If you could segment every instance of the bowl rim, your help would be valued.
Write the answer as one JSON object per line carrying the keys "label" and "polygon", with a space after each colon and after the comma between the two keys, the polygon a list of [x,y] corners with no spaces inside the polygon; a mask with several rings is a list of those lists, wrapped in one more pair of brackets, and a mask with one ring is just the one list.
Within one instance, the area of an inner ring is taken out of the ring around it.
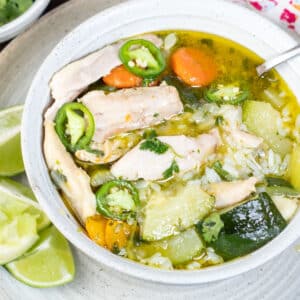
{"label": "bowl rim", "polygon": [[[92,258],[109,268],[116,270],[121,273],[152,282],[167,284],[186,285],[196,284],[220,280],[241,274],[261,265],[280,253],[298,238],[297,227],[300,223],[300,216],[298,222],[292,220],[283,233],[260,249],[246,256],[221,265],[194,271],[166,271],[142,265],[115,255],[104,249],[98,246],[87,237],[84,233],[80,233],[69,228],[70,224],[71,215],[67,213],[66,216],[58,217],[57,212],[47,200],[49,196],[56,196],[46,187],[42,187],[39,183],[41,178],[46,178],[49,183],[49,176],[40,170],[36,170],[37,164],[42,170],[43,162],[36,161],[31,152],[24,149],[33,149],[37,147],[41,148],[41,140],[35,142],[31,139],[27,138],[27,134],[31,129],[31,111],[34,102],[29,99],[34,99],[35,88],[43,76],[43,72],[47,69],[47,63],[57,54],[64,43],[67,43],[75,37],[82,30],[89,27],[91,23],[97,19],[105,19],[107,20],[117,13],[145,5],[150,5],[148,0],[132,0],[109,8],[95,15],[77,27],[57,44],[57,45],[45,60],[38,72],[27,95],[22,125],[22,145],[25,167],[30,184],[35,194],[43,209],[46,211],[54,225],[79,249]],[[270,21],[247,9],[224,1],[211,0],[208,5],[220,5],[220,2],[227,7],[249,15],[254,19],[259,20],[261,24],[270,27],[291,43],[296,44],[296,40]],[[160,0],[153,0],[151,5],[159,4]],[[180,0],[166,1],[179,4]],[[42,125],[42,119],[39,115],[38,122]],[[197,3],[197,0],[190,0],[190,3]],[[55,209],[62,209],[60,206]],[[267,255],[268,251],[272,254]]]}
{"label": "bowl rim", "polygon": [[36,0],[26,11],[16,18],[9,22],[1,26],[0,27],[0,39],[5,39],[7,35],[8,37],[9,38],[15,34],[15,32],[18,32],[24,29],[32,22],[39,17],[39,16],[49,4],[50,0]]}

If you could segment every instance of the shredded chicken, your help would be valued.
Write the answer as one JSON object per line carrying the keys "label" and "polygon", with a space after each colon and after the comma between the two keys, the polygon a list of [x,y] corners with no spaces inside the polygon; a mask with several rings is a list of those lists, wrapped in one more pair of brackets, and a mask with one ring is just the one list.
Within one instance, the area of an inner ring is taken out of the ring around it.
{"label": "shredded chicken", "polygon": [[128,131],[148,127],[162,122],[183,111],[183,107],[177,89],[171,86],[160,86],[156,87],[145,87],[125,89],[106,95],[103,91],[91,91],[79,100],[90,110],[94,117],[96,126],[96,130],[93,139],[96,142],[100,143],[111,136]]}
{"label": "shredded chicken", "polygon": [[[65,103],[73,101],[78,96],[91,84],[103,77],[109,74],[112,69],[122,64],[119,58],[119,50],[126,41],[123,40],[119,42],[105,47],[97,51],[71,63],[64,67],[56,73],[54,75],[50,82],[51,94],[55,101],[53,104],[45,114],[46,119],[53,120],[59,108]],[[151,41],[159,47],[162,45],[163,41],[155,35],[151,34],[146,34],[138,37]]]}
{"label": "shredded chicken", "polygon": [[96,212],[96,200],[90,186],[90,179],[86,172],[80,168],[76,166],[72,156],[68,153],[58,137],[56,133],[52,122],[46,120],[45,127],[44,152],[47,164],[50,172],[56,172],[60,178],[59,183],[57,183],[69,202],[82,223],[85,224],[86,218],[95,214]]}
{"label": "shredded chicken", "polygon": [[238,203],[247,198],[251,193],[256,191],[255,184],[257,183],[257,179],[255,177],[251,177],[246,180],[241,180],[230,182],[226,182],[214,183],[210,184],[207,191],[211,194],[215,196],[216,200],[215,204],[218,209],[233,205]]}
{"label": "shredded chicken", "polygon": [[121,177],[130,180],[136,180],[140,178],[147,180],[156,180],[163,179],[165,171],[170,168],[173,162],[177,164],[179,169],[178,172],[183,173],[200,166],[204,163],[206,158],[215,151],[219,143],[219,138],[215,130],[208,134],[202,134],[196,138],[192,138],[181,135],[182,136],[161,136],[157,139],[169,146],[169,150],[162,154],[158,154],[152,151],[140,149],[141,143],[126,154],[112,166],[111,171],[115,177]]}

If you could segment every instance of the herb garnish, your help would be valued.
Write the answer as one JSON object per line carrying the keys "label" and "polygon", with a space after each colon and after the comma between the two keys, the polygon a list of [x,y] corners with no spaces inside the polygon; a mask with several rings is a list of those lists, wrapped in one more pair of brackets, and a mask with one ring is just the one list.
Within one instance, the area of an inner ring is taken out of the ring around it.
{"label": "herb garnish", "polygon": [[151,139],[157,137],[157,134],[155,130],[152,129],[144,131],[143,136],[144,139]]}
{"label": "herb garnish", "polygon": [[224,226],[224,224],[219,214],[217,213],[212,213],[210,216],[205,219],[204,220],[201,225],[201,229],[202,235],[205,241],[209,243],[213,242],[217,240],[220,232]]}
{"label": "herb garnish", "polygon": [[222,125],[224,121],[224,117],[222,116],[217,116],[216,120],[215,121],[215,125],[217,126],[221,126]]}
{"label": "herb garnish", "polygon": [[174,159],[170,167],[163,172],[163,178],[166,179],[171,177],[175,174],[173,173],[179,173],[179,167],[176,161]]}
{"label": "herb garnish", "polygon": [[220,161],[216,161],[212,166],[212,167],[214,170],[223,180],[228,181],[233,181],[234,179],[232,175],[230,173],[223,169],[223,167]]}
{"label": "herb garnish", "polygon": [[148,139],[141,143],[140,148],[142,150],[146,150],[157,153],[158,154],[162,154],[166,152],[169,148],[169,145],[165,143],[162,142],[155,137],[153,138]]}

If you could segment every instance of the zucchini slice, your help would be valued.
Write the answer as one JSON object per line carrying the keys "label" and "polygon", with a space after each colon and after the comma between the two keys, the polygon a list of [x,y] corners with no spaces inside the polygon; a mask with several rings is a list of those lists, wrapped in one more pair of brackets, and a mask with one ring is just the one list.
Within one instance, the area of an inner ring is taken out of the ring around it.
{"label": "zucchini slice", "polygon": [[288,225],[267,193],[261,193],[254,199],[252,199],[220,215],[225,227],[221,231],[217,240],[211,244],[217,254],[221,256],[226,261],[245,255],[261,247],[274,238]]}

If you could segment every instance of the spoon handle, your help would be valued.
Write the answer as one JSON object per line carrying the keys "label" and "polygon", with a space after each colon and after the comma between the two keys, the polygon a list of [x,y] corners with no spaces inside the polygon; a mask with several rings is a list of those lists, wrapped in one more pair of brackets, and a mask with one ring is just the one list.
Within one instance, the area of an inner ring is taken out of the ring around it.
{"label": "spoon handle", "polygon": [[268,71],[278,65],[298,55],[300,55],[300,45],[299,45],[295,47],[282,53],[282,54],[277,56],[272,59],[265,61],[266,62],[260,65],[256,68],[258,75],[260,76],[264,73]]}

